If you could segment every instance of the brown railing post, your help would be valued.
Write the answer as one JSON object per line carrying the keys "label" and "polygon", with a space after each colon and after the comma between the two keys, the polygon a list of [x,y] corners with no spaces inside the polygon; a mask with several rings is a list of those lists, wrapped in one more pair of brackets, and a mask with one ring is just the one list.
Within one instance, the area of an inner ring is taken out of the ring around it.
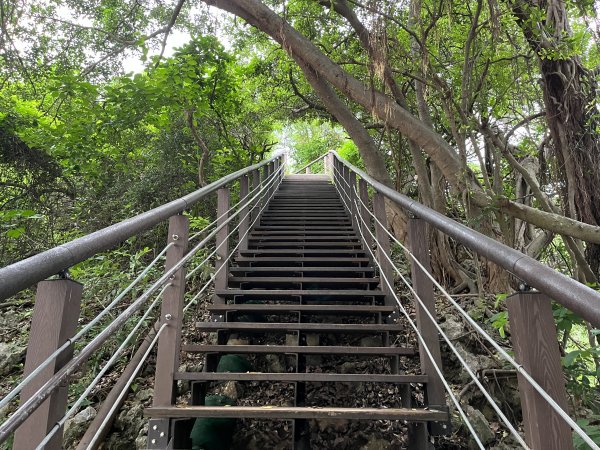
{"label": "brown railing post", "polygon": [[358,231],[359,221],[357,214],[358,210],[357,208],[358,198],[356,194],[356,190],[357,182],[356,175],[353,171],[349,171],[347,179],[349,186],[348,190],[350,201],[349,200],[350,213],[353,225],[356,231]]}
{"label": "brown railing post", "polygon": [[[167,327],[162,332],[158,340],[153,406],[171,406],[174,401],[174,373],[178,371],[183,310],[183,305],[185,290],[185,267],[181,267],[169,280],[170,286],[164,291],[161,309],[160,324],[168,323]],[[167,251],[165,267],[165,271],[169,270],[181,260],[188,250],[189,223],[188,217],[181,215],[170,217],[168,236],[168,243],[175,243]]]}
{"label": "brown railing post", "polygon": [[[240,219],[239,234],[239,250],[246,250],[248,247],[248,237],[247,233],[249,228],[250,219],[250,215],[248,213],[250,209],[250,205],[246,205],[248,206],[243,206],[240,210],[239,221]],[[242,206],[249,198],[248,194],[249,192],[249,180],[247,175],[243,175],[240,179],[240,201],[242,202]]]}
{"label": "brown railing post", "polygon": [[385,277],[393,287],[393,282],[394,278],[391,263],[385,255],[386,254],[391,256],[390,247],[390,242],[389,237],[386,232],[387,222],[385,207],[385,201],[384,197],[381,193],[376,192],[373,198],[373,211],[376,219],[374,224],[377,247],[377,259],[380,265],[381,277],[381,285],[382,289],[386,294],[385,303],[388,305],[393,305],[392,290],[383,279]]}
{"label": "brown railing post", "polygon": [[[550,299],[546,295],[536,292],[519,292],[508,298],[507,302],[511,331],[511,337],[516,359],[532,377],[554,400],[563,410],[568,411],[567,399],[564,376],[561,365],[556,331]],[[520,373],[518,379],[527,444],[534,450],[573,450],[572,434],[569,426],[528,382]]]}
{"label": "brown railing post", "polygon": [[[51,354],[75,334],[81,303],[82,285],[72,280],[62,279],[38,282],[24,371],[24,376],[29,375]],[[27,450],[35,448],[65,413],[67,402],[68,386],[61,386],[16,430],[12,449]],[[21,394],[21,403],[25,402],[41,387],[72,357],[73,349],[69,347],[51,363],[24,388]],[[62,430],[59,430],[44,448],[46,450],[58,450],[62,448]]]}
{"label": "brown railing post", "polygon": [[[270,173],[269,168],[270,170],[269,165],[265,165],[263,168],[261,176],[261,182],[260,180],[261,189],[265,187],[267,182],[267,179]],[[259,203],[258,210],[259,211],[262,209],[266,202],[268,197],[268,190],[266,189],[260,193],[260,198],[262,198]]]}
{"label": "brown railing post", "polygon": [[[416,323],[423,341],[419,341],[419,353],[422,372],[428,375],[429,379],[426,386],[426,403],[433,408],[442,408],[446,406],[444,385],[434,368],[434,364],[442,370],[442,365],[438,334],[435,326],[426,312],[427,310],[436,319],[436,313],[433,283],[427,273],[431,273],[429,249],[427,234],[427,223],[420,218],[410,217],[408,227],[408,235],[411,252],[424,268],[424,271],[411,257],[411,276],[413,288],[421,300],[421,303],[415,298]],[[449,431],[446,424],[431,423],[431,431],[433,435],[444,434]],[[433,358],[433,362],[424,350],[425,345],[429,350]]]}
{"label": "brown railing post", "polygon": [[366,248],[373,249],[373,239],[370,228],[371,218],[368,208],[369,202],[369,197],[367,183],[361,178],[358,183],[359,187],[359,197],[361,201],[360,208],[360,215],[361,219],[359,225],[362,230],[363,228],[363,241]]}
{"label": "brown railing post", "polygon": [[[252,190],[253,192],[252,197],[258,195],[260,182],[260,173],[258,169],[252,170]],[[258,214],[258,198],[251,202],[250,207],[252,211],[250,215],[251,221],[255,219]],[[257,206],[256,210],[253,206]]]}
{"label": "brown railing post", "polygon": [[[227,289],[228,271],[228,265],[226,261],[229,255],[229,241],[228,237],[229,231],[229,224],[225,224],[217,233],[215,243],[216,247],[215,276],[214,285],[215,291],[225,289]],[[217,193],[217,216],[221,217],[217,223],[217,227],[222,225],[228,218],[227,212],[229,208],[230,198],[230,192],[228,188],[220,188]],[[214,303],[224,303],[224,299],[222,296],[214,295]]]}

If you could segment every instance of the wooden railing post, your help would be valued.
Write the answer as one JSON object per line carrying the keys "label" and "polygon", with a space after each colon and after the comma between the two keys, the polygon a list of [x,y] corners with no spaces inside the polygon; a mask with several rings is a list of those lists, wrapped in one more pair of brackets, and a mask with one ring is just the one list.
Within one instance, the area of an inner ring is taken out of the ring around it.
{"label": "wooden railing post", "polygon": [[[183,306],[186,282],[185,277],[186,270],[184,266],[173,274],[169,280],[170,286],[164,291],[161,309],[160,324],[169,324],[161,333],[158,341],[153,400],[153,407],[172,406],[175,400],[176,383],[173,377],[179,368],[179,361],[183,315]],[[184,215],[171,216],[169,221],[168,242],[175,244],[167,250],[165,267],[165,271],[169,270],[181,260],[188,250],[189,226],[189,219]],[[165,448],[169,439],[170,423],[168,419],[150,419],[147,443],[149,449]]]}
{"label": "wooden railing post", "polygon": [[[258,195],[259,188],[260,182],[260,173],[258,169],[252,170],[252,190],[253,192],[252,197]],[[252,222],[257,216],[259,208],[258,206],[254,210],[254,206],[258,205],[258,197],[252,201],[250,205],[249,205],[252,210],[250,217]]]}
{"label": "wooden railing post", "polygon": [[[38,282],[24,370],[24,378],[34,370],[51,354],[75,334],[80,311],[82,285],[72,280],[62,279]],[[61,386],[16,430],[12,449],[27,450],[35,448],[65,413],[67,404],[68,386]],[[21,404],[27,400],[71,359],[73,352],[72,346],[64,351],[26,386],[21,393]],[[46,450],[58,450],[62,448],[62,428],[54,436],[44,448]]]}
{"label": "wooden railing post", "polygon": [[[261,185],[261,189],[264,188],[267,182],[267,179],[269,175],[269,168],[270,164],[266,164],[268,165],[263,166],[260,185]],[[266,189],[260,193],[261,198],[262,198],[259,203],[258,210],[259,211],[263,208],[267,200],[268,196],[268,190]]]}
{"label": "wooden railing post", "polygon": [[[225,224],[217,233],[215,242],[216,248],[215,271],[214,289],[217,290],[227,289],[228,271],[228,267],[227,259],[229,255],[229,241],[228,237],[229,231],[229,224]],[[230,200],[230,192],[228,188],[222,188],[217,191],[217,217],[221,217],[217,223],[217,227],[223,224],[228,218],[227,212],[229,208]],[[226,300],[221,296],[215,294],[214,299],[215,304],[222,304]]]}
{"label": "wooden railing post", "polygon": [[377,191],[373,197],[373,212],[376,219],[374,224],[377,247],[377,259],[380,265],[381,277],[381,286],[386,295],[385,301],[386,305],[395,305],[392,296],[392,290],[383,279],[385,277],[393,287],[393,272],[391,263],[385,255],[386,254],[391,256],[390,247],[390,242],[388,234],[386,233],[387,221],[384,196]]}
{"label": "wooden railing post", "polygon": [[358,183],[359,185],[359,197],[361,201],[360,208],[360,215],[361,219],[359,225],[362,230],[363,228],[363,241],[366,248],[373,249],[373,239],[370,228],[371,218],[368,208],[369,202],[369,197],[367,183],[361,178]]}
{"label": "wooden railing post", "polygon": [[347,180],[349,184],[348,192],[350,200],[349,201],[350,213],[353,225],[355,230],[358,231],[359,221],[357,218],[357,214],[358,210],[357,208],[358,198],[356,194],[356,189],[357,183],[356,174],[352,171],[349,170]]}
{"label": "wooden railing post", "polygon": [[[562,370],[555,326],[550,299],[542,293],[534,292],[519,292],[509,297],[507,302],[511,331],[511,337],[516,359],[532,377],[554,400],[563,410],[568,411],[564,374]],[[528,382],[520,373],[518,379],[527,444],[534,450],[573,450],[572,434],[569,426]]]}
{"label": "wooden railing post", "polygon": [[[239,250],[246,250],[248,247],[248,235],[247,233],[249,228],[250,218],[248,213],[250,209],[250,204],[241,208],[239,217],[240,223],[238,230],[239,230],[238,238],[239,242]],[[247,175],[240,176],[240,201],[242,202],[242,206],[248,199],[249,187],[249,180]]]}
{"label": "wooden railing post", "polygon": [[[411,252],[424,268],[424,271],[411,257],[411,276],[413,288],[421,300],[421,302],[415,299],[416,320],[418,329],[423,341],[419,341],[419,351],[421,368],[423,373],[428,375],[429,379],[426,386],[426,403],[433,408],[442,408],[446,407],[444,384],[435,370],[434,364],[442,370],[442,363],[437,329],[426,312],[427,310],[436,319],[436,312],[433,282],[427,273],[431,273],[429,249],[427,234],[427,223],[421,219],[413,217],[409,219],[408,235]],[[446,434],[449,430],[447,424],[440,424],[432,423],[430,429],[433,435]],[[433,362],[424,350],[424,345],[428,348],[432,356]]]}
{"label": "wooden railing post", "polygon": [[[169,280],[170,286],[164,291],[161,309],[160,324],[169,324],[162,332],[158,340],[153,406],[173,406],[175,391],[174,373],[179,369],[179,359],[183,310],[183,303],[185,291],[185,267],[181,267]],[[175,243],[167,251],[165,267],[165,271],[169,270],[181,260],[188,250],[189,223],[188,217],[181,215],[170,217],[168,236],[168,243]]]}

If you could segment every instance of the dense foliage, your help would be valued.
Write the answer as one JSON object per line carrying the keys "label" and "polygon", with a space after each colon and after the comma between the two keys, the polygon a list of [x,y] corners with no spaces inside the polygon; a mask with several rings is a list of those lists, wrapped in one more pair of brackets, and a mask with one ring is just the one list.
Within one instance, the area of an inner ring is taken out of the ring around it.
{"label": "dense foliage", "polygon": [[[180,1],[174,4],[85,0],[16,2],[0,0],[0,265],[4,265],[164,203],[235,170],[262,159],[276,146],[293,149],[295,166],[299,168],[331,148],[388,185],[595,288],[600,272],[600,117],[597,82],[600,71],[599,22],[595,2],[547,0],[394,1],[316,0],[261,1],[257,0]],[[443,237],[432,234],[431,250],[436,276],[456,293],[474,295],[476,316],[494,326],[503,340],[508,326],[503,300],[516,284],[505,272]],[[600,351],[598,330],[559,306],[555,308],[561,350],[574,402],[599,415]],[[120,267],[150,256],[145,249],[163,241],[163,235],[151,234],[126,245]],[[390,207],[388,212],[394,232],[402,240],[406,233],[406,216]],[[178,32],[188,41],[167,56],[168,43]],[[85,266],[78,275],[100,278],[98,266]],[[126,74],[123,63],[134,59],[140,69]],[[209,216],[215,208],[198,206],[199,216]],[[213,4],[238,16],[227,16],[206,4]]]}

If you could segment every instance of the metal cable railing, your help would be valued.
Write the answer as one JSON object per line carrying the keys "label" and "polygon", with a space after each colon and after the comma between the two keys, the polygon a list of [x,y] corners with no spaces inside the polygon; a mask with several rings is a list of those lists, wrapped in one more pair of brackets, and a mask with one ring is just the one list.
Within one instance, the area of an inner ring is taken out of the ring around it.
{"label": "metal cable railing", "polygon": [[[421,335],[417,327],[410,316],[401,303],[394,291],[393,286],[391,286],[387,277],[383,276],[384,280],[392,290],[392,294],[400,309],[407,319],[411,327],[415,331],[416,335],[423,347],[444,387],[472,436],[480,449],[484,450],[485,448],[468,417],[464,411],[446,379],[444,378],[443,373],[433,357],[431,350]],[[338,189],[337,184],[334,184],[339,195],[347,210],[350,211],[344,194]],[[372,249],[367,247],[369,252],[375,263],[380,270],[381,275],[383,272],[378,260],[374,254]],[[361,236],[364,240],[363,230],[359,228]],[[334,166],[333,170],[337,171]]]}
{"label": "metal cable railing", "polygon": [[141,281],[155,264],[162,258],[169,248],[173,246],[173,243],[169,243],[129,285],[107,306],[93,319],[87,324],[77,333],[72,337],[68,339],[56,350],[51,354],[41,363],[3,398],[0,401],[0,410],[7,405],[22,391],[25,386],[29,383],[63,352],[85,335],[107,314]]}
{"label": "metal cable railing", "polygon": [[[74,414],[85,399],[114,363],[121,355],[127,345],[135,335],[150,313],[158,303],[163,293],[172,283],[166,283],[159,292],[154,300],[122,343],[92,381],[67,412],[53,427],[37,448],[43,448],[62,427],[70,417]],[[244,236],[248,234],[252,226],[258,219],[261,213],[266,207],[270,199],[275,194],[276,190],[275,181],[282,179],[277,177],[283,170],[283,165],[264,181],[265,182],[261,188],[254,196],[250,197],[250,193],[241,201],[237,203],[234,207],[244,203],[235,214],[231,215],[228,221],[221,224],[210,234],[213,236],[231,220],[250,204],[254,203],[253,207],[249,209],[241,220],[245,219],[251,213],[262,203],[268,192],[263,192],[274,186],[275,188],[270,195],[246,232]],[[205,265],[224,243],[224,241],[216,247],[214,251],[205,258],[194,270]],[[193,300],[198,297],[209,286],[216,276],[217,272],[205,284],[201,290]],[[241,243],[241,240],[230,253],[224,263],[227,263]],[[228,237],[231,237],[241,225],[241,221],[229,232]],[[220,220],[227,216],[234,208],[229,208],[228,212],[220,216]],[[184,312],[188,309],[192,302],[191,302],[184,308]],[[222,265],[217,271],[221,270],[226,266]],[[211,225],[207,225],[202,231],[204,231]],[[204,239],[210,239],[210,235]],[[186,278],[194,272],[190,272]]]}
{"label": "metal cable railing", "polygon": [[[500,346],[450,295],[437,281],[433,276],[421,263],[408,248],[404,245],[394,236],[389,231],[386,227],[382,227],[385,231],[394,242],[402,248],[421,269],[425,274],[434,284],[445,298],[449,300],[450,302],[467,322],[501,355],[503,359],[510,363],[542,397],[592,449],[600,450],[600,448],[562,408],[555,401],[525,369],[509,355],[507,351]],[[408,281],[391,260],[387,254],[385,254],[386,258],[392,263],[394,269],[401,278],[403,282],[415,296],[414,290]],[[444,335],[434,318],[431,315],[430,318],[442,336]],[[381,222],[367,208],[367,211],[377,223],[381,226]],[[479,381],[474,382],[479,386]],[[459,358],[461,357],[455,352]],[[425,311],[430,314],[428,310]]]}
{"label": "metal cable railing", "polygon": [[[218,224],[217,228],[196,245],[180,260],[160,277],[83,348],[32,395],[0,426],[0,443],[4,442],[23,422],[105,342],[140,310],[147,300],[160,289],[159,294],[118,349],[104,366],[84,392],[45,437],[40,446],[45,445],[77,409],[101,378],[114,363],[157,304],[163,292],[171,286],[170,279],[180,269],[221,230],[257,199],[257,203],[245,214],[233,231],[237,230],[241,223],[262,201],[283,171],[283,167],[279,167],[277,171],[271,170],[274,161],[280,157],[275,157],[262,163],[237,172],[177,201],[154,210],[104,230],[113,239],[126,229],[146,227],[148,220],[155,220],[155,216],[171,210],[174,204],[190,205],[205,195],[250,172],[268,163],[270,169],[264,174],[271,173],[239,201],[193,237],[205,233],[224,217],[239,207],[237,212]],[[8,404],[41,370],[94,326],[148,274],[151,269],[175,243],[171,241],[127,288],[123,291],[95,318],[42,362],[37,369],[22,380],[2,401],[3,406]],[[90,244],[90,236],[66,244],[69,248],[76,249],[85,242],[92,247],[105,244]],[[0,288],[14,289],[14,286],[5,286],[2,276],[11,273],[13,266],[0,270]],[[217,252],[215,251],[202,261],[205,263]],[[215,279],[213,275],[201,292]],[[27,260],[16,264],[21,266],[29,264]],[[7,291],[0,289],[0,295]],[[52,250],[46,256],[54,254]],[[35,261],[29,263],[35,265]]]}
{"label": "metal cable railing", "polygon": [[[379,247],[379,258],[384,258],[414,296],[436,329],[449,346],[510,432],[524,448],[528,448],[526,443],[499,408],[437,322],[436,318],[426,306],[411,284],[394,263],[389,254],[381,249],[379,240],[373,233],[362,215],[363,211],[367,213],[377,226],[394,242],[399,245],[433,284],[467,321],[504,359],[510,363],[523,378],[550,406],[587,445],[596,450],[600,448],[565,411],[545,389],[512,357],[452,298],[414,254],[393,235],[363,200],[355,188],[337,168],[335,163],[331,165],[333,178],[339,195],[349,213],[356,222],[358,230],[364,242],[369,242],[363,230],[368,230],[370,237]],[[538,272],[548,273],[549,279],[531,284],[531,276],[525,277],[525,281],[532,285],[541,287],[552,286],[552,292],[556,292],[556,286],[573,287],[576,292],[585,292],[595,299],[600,297],[596,292],[547,268],[540,270],[544,266],[528,257],[484,236],[484,243],[479,242],[474,246],[470,245],[480,234],[436,213],[408,198],[373,180],[365,174],[331,152],[344,169],[344,173],[353,172],[390,200],[413,213],[417,211],[425,212],[425,221],[471,248],[479,251],[487,245],[498,250],[499,254],[489,257],[490,249],[484,255],[504,268],[507,261],[512,262],[511,269],[521,266],[535,267]],[[380,274],[400,308],[405,312],[387,276],[373,250],[366,245],[374,260],[380,269]],[[556,299],[565,301],[567,307],[574,305],[580,309],[581,301],[573,302],[573,291]],[[595,320],[597,304],[592,304],[585,318]],[[421,343],[425,344],[416,327],[411,323],[417,334]],[[521,270],[508,270],[515,274],[521,274]],[[431,362],[435,365],[434,361],[430,356]],[[516,257],[515,252],[521,256]]]}

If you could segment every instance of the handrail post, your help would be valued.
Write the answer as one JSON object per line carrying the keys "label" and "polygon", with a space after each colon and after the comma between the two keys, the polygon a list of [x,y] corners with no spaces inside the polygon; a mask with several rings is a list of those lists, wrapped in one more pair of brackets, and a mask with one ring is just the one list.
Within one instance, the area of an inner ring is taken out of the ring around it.
{"label": "handrail post", "polygon": [[359,197],[361,201],[360,208],[360,216],[362,219],[359,224],[360,228],[366,227],[362,234],[363,236],[363,242],[366,248],[373,249],[373,238],[371,234],[370,226],[371,218],[368,210],[369,200],[368,187],[366,181],[360,178],[358,182],[359,190]]}
{"label": "handrail post", "polygon": [[[183,308],[185,289],[185,267],[181,267],[169,279],[170,286],[166,288],[163,297],[159,322],[169,324],[163,330],[158,341],[154,386],[153,407],[170,406],[174,404],[176,386],[174,376],[179,368],[179,359],[183,318]],[[181,260],[188,250],[189,226],[189,219],[182,215],[171,216],[169,221],[168,244],[174,243],[167,251],[165,267],[165,271],[169,270]],[[170,421],[166,419],[150,419],[149,424],[149,429],[147,441],[147,448],[152,449],[164,448],[170,437]]]}
{"label": "handrail post", "polygon": [[[185,290],[185,267],[182,267],[173,274],[169,281],[171,285],[167,287],[163,295],[160,320],[161,324],[167,323],[168,325],[162,332],[159,338],[157,350],[157,357],[153,403],[154,406],[171,406],[174,401],[174,373],[178,370],[179,362],[179,350],[181,338],[181,332],[183,317],[183,305]],[[165,271],[169,270],[179,262],[187,252],[188,248],[189,226],[189,219],[181,214],[170,218],[168,236],[168,243],[174,243],[168,250],[166,256]]]}
{"label": "handrail post", "polygon": [[[82,284],[66,279],[42,281],[38,283],[23,377],[28,376],[50,355],[75,334],[80,311],[82,288]],[[68,386],[61,386],[43,403],[28,418],[15,432],[13,450],[28,450],[36,447],[65,413],[67,405]],[[21,404],[26,401],[71,359],[74,347],[70,346],[57,357],[30,382],[24,388],[21,394]],[[53,437],[44,447],[45,450],[58,450],[62,448],[62,428]]]}
{"label": "handrail post", "polygon": [[[442,363],[437,329],[426,311],[436,318],[436,312],[433,282],[426,273],[431,273],[429,249],[427,234],[427,224],[424,220],[414,217],[410,217],[408,225],[408,235],[411,253],[415,259],[411,258],[411,278],[414,289],[421,301],[415,300],[416,321],[419,332],[422,338],[419,342],[419,353],[422,372],[429,377],[426,387],[426,402],[430,407],[440,409],[446,407],[444,386],[434,367],[442,368]],[[450,431],[447,424],[431,423],[430,428],[431,434],[436,435],[445,434]],[[429,349],[432,359],[426,354],[425,347]],[[419,261],[421,267],[415,260]]]}
{"label": "handrail post", "polygon": [[359,221],[357,217],[358,210],[356,205],[357,201],[356,189],[357,183],[356,175],[353,171],[349,170],[347,180],[349,184],[348,193],[349,191],[349,199],[350,214],[353,226],[356,231],[358,231]]}
{"label": "handrail post", "polygon": [[[265,202],[268,202],[270,198],[272,193],[274,192],[276,184],[273,182],[267,191],[267,194],[265,198]],[[276,169],[275,162],[271,162],[268,166],[269,170],[268,172],[268,176],[270,177],[274,174]]]}
{"label": "handrail post", "polygon": [[[261,176],[261,182],[260,180],[261,189],[265,187],[266,185],[269,174],[269,165],[265,165],[263,168]],[[264,190],[260,195],[261,199],[259,203],[258,210],[259,211],[263,208],[266,203],[268,196],[268,190]]]}
{"label": "handrail post", "polygon": [[[252,190],[253,192],[252,197],[258,195],[260,183],[260,173],[258,169],[252,170]],[[259,204],[258,197],[252,201],[250,205],[251,211],[250,217],[252,222],[257,217],[259,209],[254,208]]]}
{"label": "handrail post", "polygon": [[[215,274],[214,287],[215,291],[227,289],[228,271],[228,266],[227,259],[229,255],[229,241],[228,237],[229,231],[229,224],[225,224],[217,233],[215,243],[216,247]],[[222,188],[217,191],[217,216],[221,218],[217,221],[217,227],[221,226],[228,218],[227,212],[229,208],[230,200],[230,192],[228,188]],[[217,305],[225,302],[224,297],[215,294],[214,301]]]}
{"label": "handrail post", "polygon": [[387,222],[385,207],[385,201],[384,197],[381,193],[376,192],[373,198],[373,211],[376,219],[375,224],[375,234],[377,246],[377,258],[379,263],[381,275],[381,283],[382,291],[386,294],[385,301],[385,305],[394,305],[392,297],[392,289],[384,280],[384,276],[393,287],[393,274],[391,262],[385,255],[391,255],[390,248],[390,241],[386,232]]}
{"label": "handrail post", "polygon": [[348,214],[351,214],[351,206],[349,182],[349,169],[343,164],[341,168],[342,182],[342,192],[344,193],[346,205],[347,206]]}
{"label": "handrail post", "polygon": [[[240,214],[240,221],[238,238],[239,242],[239,250],[246,250],[248,247],[248,234],[250,219],[248,212],[250,211],[249,205],[241,207]],[[240,200],[242,204],[246,202],[249,198],[248,194],[249,192],[249,180],[247,175],[240,176]]]}
{"label": "handrail post", "polygon": [[[554,400],[564,411],[568,410],[564,376],[561,365],[555,324],[550,299],[544,294],[537,292],[519,292],[509,297],[507,302],[511,331],[511,336],[516,360]],[[534,450],[568,450],[573,449],[571,428],[522,375],[518,373],[518,380],[526,439],[527,444]]]}

